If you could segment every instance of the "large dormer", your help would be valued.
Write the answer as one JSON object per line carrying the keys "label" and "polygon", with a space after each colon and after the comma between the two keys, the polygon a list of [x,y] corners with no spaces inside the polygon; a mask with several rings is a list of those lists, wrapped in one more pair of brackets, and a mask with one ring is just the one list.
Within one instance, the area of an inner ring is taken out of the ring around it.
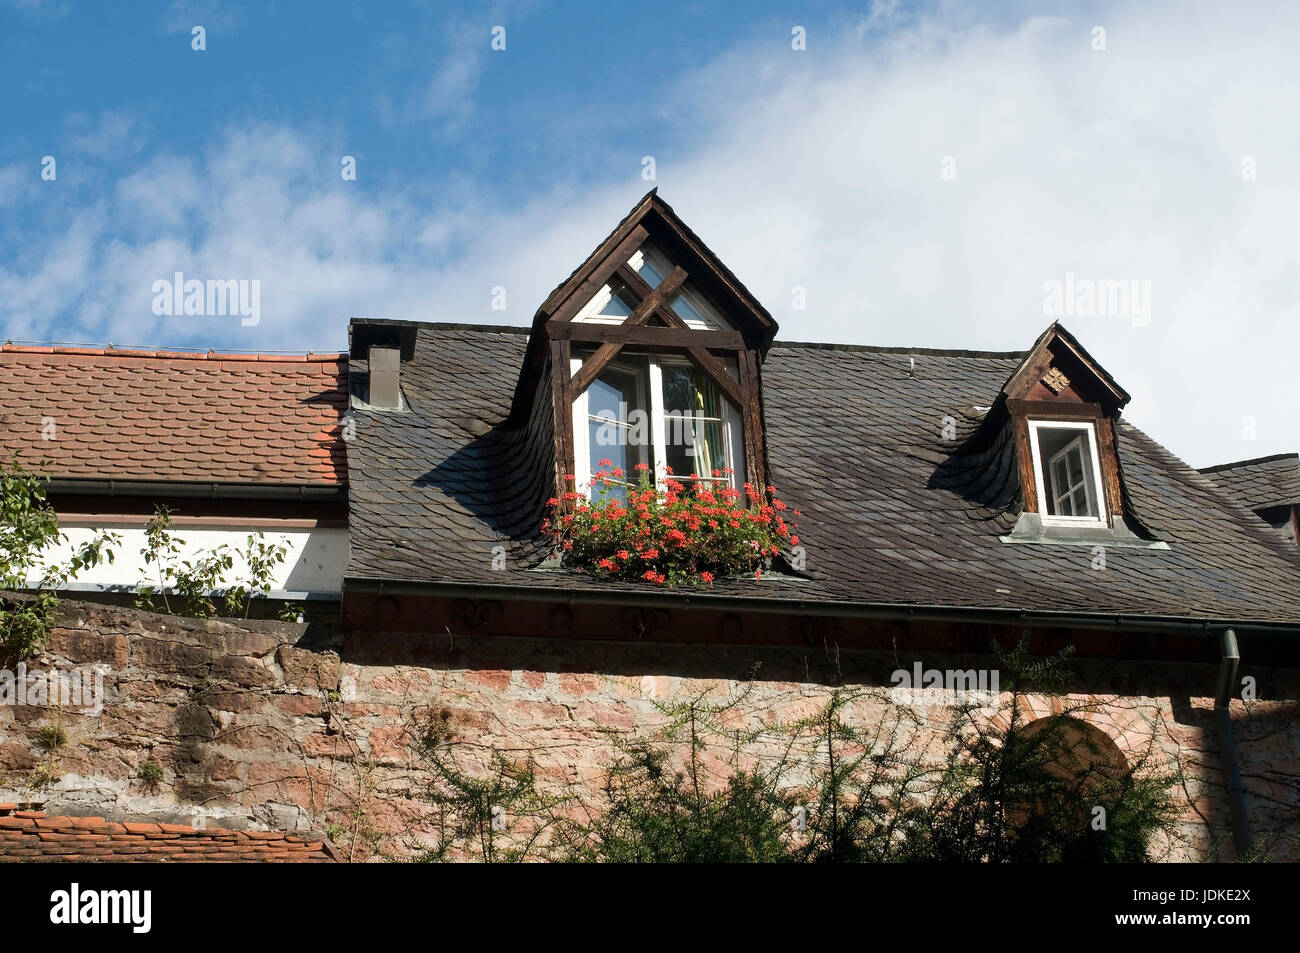
{"label": "large dormer", "polygon": [[767,484],[759,369],[778,327],[767,311],[654,191],[646,195],[603,243],[548,298],[537,312],[512,415],[517,421],[540,401],[550,401],[553,422],[557,494],[573,487],[584,493],[600,460],[608,459],[630,477],[639,464],[650,468],[661,482],[668,476],[761,487]]}

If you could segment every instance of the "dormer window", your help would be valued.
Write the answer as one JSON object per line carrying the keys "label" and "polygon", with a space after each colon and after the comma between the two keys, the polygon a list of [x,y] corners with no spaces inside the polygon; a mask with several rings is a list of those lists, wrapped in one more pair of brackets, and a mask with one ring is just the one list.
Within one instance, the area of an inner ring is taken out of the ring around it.
{"label": "dormer window", "polygon": [[1167,548],[1126,506],[1126,495],[1116,447],[1116,422],[1129,396],[1062,326],[1054,324],[1045,331],[1010,376],[975,441],[996,439],[993,435],[1009,431],[1018,470],[1020,514],[1011,532],[1001,537],[1003,542],[1135,546],[1152,549]]}
{"label": "dormer window", "polygon": [[[607,364],[587,388],[574,399],[575,477],[577,491],[592,494],[591,476],[599,470],[620,469],[627,484],[635,484],[637,464],[648,465],[660,486],[671,476],[684,484],[693,479],[739,487],[745,482],[743,427],[738,409],[727,400],[707,374],[688,359],[672,355],[623,355]],[[732,380],[739,381],[736,359],[722,359],[722,363]],[[575,377],[590,354],[571,358],[571,369]],[[612,467],[600,467],[600,460],[612,460]]]}
{"label": "dormer window", "polygon": [[767,486],[761,396],[761,364],[778,327],[766,310],[653,190],[539,308],[511,414],[516,423],[530,410],[539,383],[551,400],[556,498],[573,489],[586,493],[601,461],[608,458],[632,484],[639,463],[649,469],[661,487],[669,476],[684,483],[691,478],[716,484]]}
{"label": "dormer window", "polygon": [[1034,470],[1037,481],[1038,511],[1044,525],[1108,526],[1095,425],[1091,422],[1030,419],[1028,423]]}

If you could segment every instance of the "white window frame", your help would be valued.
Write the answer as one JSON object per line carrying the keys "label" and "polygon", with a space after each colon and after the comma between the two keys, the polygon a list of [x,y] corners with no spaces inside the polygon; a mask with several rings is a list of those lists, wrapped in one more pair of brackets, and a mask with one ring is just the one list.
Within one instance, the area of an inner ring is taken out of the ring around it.
{"label": "white window frame", "polygon": [[[1108,527],[1110,517],[1104,492],[1095,424],[1091,421],[1036,419],[1029,419],[1028,425],[1039,517],[1044,526]],[[1050,515],[1048,509],[1048,484],[1050,476],[1044,468],[1040,446],[1039,430],[1076,430],[1086,433],[1091,459],[1090,473],[1092,485],[1086,488],[1090,501],[1095,501],[1098,517],[1085,517]]]}
{"label": "white window frame", "polygon": [[[650,354],[649,358],[649,405],[650,429],[656,484],[661,490],[670,476],[666,473],[667,419],[663,394],[663,363],[683,363],[674,355]],[[574,463],[575,491],[589,497],[591,480],[588,399],[588,390],[584,391],[573,400]],[[724,395],[720,395],[727,443],[727,458],[733,461],[733,474],[720,481],[706,475],[713,482],[727,482],[736,489],[743,487],[746,478],[741,414]],[[584,362],[582,357],[572,357],[570,370],[571,376],[576,376]],[[689,474],[673,474],[673,478],[687,483]],[[633,473],[627,475],[628,482],[635,484],[637,476]],[[728,372],[735,378],[738,372],[726,363]]]}
{"label": "white window frame", "polygon": [[[692,330],[734,330],[731,324],[698,293],[693,289],[689,281],[678,291],[677,296],[685,298],[698,313],[705,317],[705,322],[682,318]],[[613,296],[611,283],[606,283],[577,314],[573,320],[578,322],[616,325],[624,322],[625,316],[605,315],[600,312]],[[647,259],[665,277],[671,273],[674,267],[667,257],[648,241],[635,251],[626,263],[639,273]]]}

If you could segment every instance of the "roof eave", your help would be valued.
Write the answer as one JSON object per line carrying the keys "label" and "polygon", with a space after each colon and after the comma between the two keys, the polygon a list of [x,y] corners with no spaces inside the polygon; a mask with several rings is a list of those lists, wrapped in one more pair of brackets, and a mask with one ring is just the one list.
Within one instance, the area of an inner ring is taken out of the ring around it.
{"label": "roof eave", "polygon": [[269,483],[130,479],[55,476],[50,478],[47,488],[49,493],[117,497],[176,497],[181,498],[293,500],[316,502],[347,500],[347,483],[336,484]]}
{"label": "roof eave", "polygon": [[1110,631],[1181,634],[1190,636],[1216,634],[1229,627],[1240,633],[1300,637],[1300,622],[1262,622],[1255,620],[1161,616],[929,604],[898,604],[774,597],[735,596],[668,590],[575,589],[474,582],[396,580],[350,575],[343,579],[344,599],[349,591],[391,595],[428,596],[448,598],[489,598],[505,601],[524,601],[689,609],[770,613],[804,613],[817,616],[904,621],[971,623],[1098,629]]}

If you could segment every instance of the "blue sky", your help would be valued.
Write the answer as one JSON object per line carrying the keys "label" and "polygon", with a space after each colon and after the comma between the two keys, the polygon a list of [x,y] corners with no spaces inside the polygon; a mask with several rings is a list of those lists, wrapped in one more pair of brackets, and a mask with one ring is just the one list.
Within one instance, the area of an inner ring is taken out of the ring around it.
{"label": "blue sky", "polygon": [[[602,173],[612,159],[651,146],[669,149],[680,136],[667,93],[680,73],[709,61],[742,36],[768,32],[774,45],[784,46],[782,5],[753,3],[740,22],[720,4],[684,4],[674,10],[672,27],[647,23],[638,5],[591,2],[501,5],[321,2],[152,4],[61,3],[9,3],[3,20],[5,70],[23,90],[9,130],[18,148],[73,145],[73,137],[106,113],[127,113],[153,134],[132,141],[132,162],[163,149],[186,152],[204,149],[220,126],[249,120],[322,124],[366,164],[359,189],[469,175],[485,177],[511,193],[535,188],[537,176],[564,175],[578,184]],[[799,11],[817,19],[845,20],[850,9],[814,2]],[[206,24],[207,48],[200,56],[191,49],[191,25]],[[491,29],[506,27],[506,55],[490,55]],[[580,129],[584,148],[574,153],[564,148]]]}
{"label": "blue sky", "polygon": [[[0,74],[9,93],[0,132],[0,339],[257,349],[342,349],[350,315],[519,325],[652,184],[774,312],[785,339],[996,350],[1025,348],[1050,321],[1044,289],[1064,279],[1135,282],[1151,294],[1147,313],[1069,315],[1062,320],[1135,396],[1128,415],[1195,466],[1298,449],[1300,433],[1290,386],[1299,339],[1300,244],[1291,221],[1300,196],[1300,70],[1294,60],[1300,15],[1286,4],[1245,4],[1226,16],[1214,4],[1167,4],[767,3],[727,4],[81,3],[74,0],[0,0]],[[174,275],[260,281],[260,320],[153,314],[153,282]],[[342,156],[356,157],[356,181],[340,178]],[[205,27],[206,50],[191,49],[192,26]],[[793,27],[806,29],[807,49],[791,49]],[[505,51],[491,49],[493,27],[505,27]],[[55,157],[56,179],[42,180],[43,157]],[[496,287],[507,290],[505,311],[492,309]],[[644,156],[655,158],[655,180],[643,178]]]}

